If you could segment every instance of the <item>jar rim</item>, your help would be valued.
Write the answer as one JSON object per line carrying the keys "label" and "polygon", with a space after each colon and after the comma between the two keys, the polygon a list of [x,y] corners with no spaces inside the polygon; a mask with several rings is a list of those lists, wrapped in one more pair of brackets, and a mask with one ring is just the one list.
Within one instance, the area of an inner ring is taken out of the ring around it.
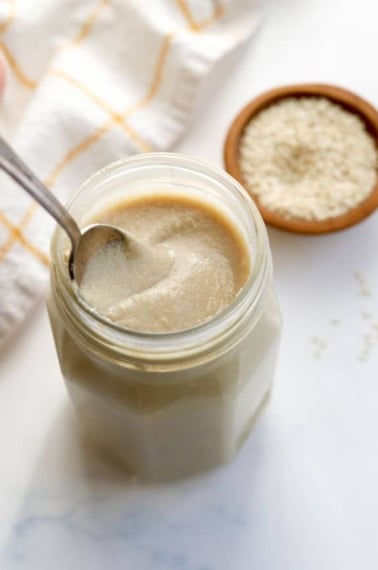
{"label": "jar rim", "polygon": [[223,170],[205,161],[189,155],[169,152],[155,152],[135,155],[111,163],[98,171],[81,184],[68,201],[66,205],[69,211],[78,197],[88,189],[105,181],[109,176],[125,169],[135,169],[154,165],[185,168],[193,172],[206,174],[221,183],[223,187],[231,191],[244,203],[248,210],[255,227],[256,239],[256,256],[252,261],[251,271],[241,290],[231,302],[214,316],[193,327],[177,331],[161,332],[145,332],[132,330],[113,322],[99,314],[81,299],[77,292],[77,288],[71,280],[62,256],[58,254],[58,244],[65,232],[59,227],[55,229],[51,243],[51,256],[55,263],[59,284],[63,286],[66,299],[79,309],[81,318],[89,324],[91,323],[100,327],[101,331],[116,337],[124,342],[126,339],[144,345],[146,349],[155,350],[160,347],[170,345],[171,349],[179,348],[193,343],[195,339],[213,337],[221,323],[227,330],[227,320],[231,327],[232,316],[238,313],[243,314],[248,305],[247,298],[251,296],[251,290],[254,290],[253,298],[257,302],[270,279],[272,272],[270,252],[267,247],[268,239],[267,231],[262,218],[253,200],[244,188],[233,178]]}

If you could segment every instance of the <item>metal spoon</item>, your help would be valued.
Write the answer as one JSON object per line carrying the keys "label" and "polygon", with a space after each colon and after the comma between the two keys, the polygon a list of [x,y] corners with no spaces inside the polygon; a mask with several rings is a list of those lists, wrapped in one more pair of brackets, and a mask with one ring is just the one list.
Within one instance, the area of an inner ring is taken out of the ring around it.
{"label": "metal spoon", "polygon": [[111,243],[118,242],[124,243],[125,251],[131,246],[135,246],[138,242],[130,236],[112,225],[96,224],[89,226],[82,232],[76,222],[69,213],[56,198],[29,168],[7,143],[0,136],[0,167],[37,201],[56,221],[65,231],[69,236],[72,246],[69,267],[71,277],[79,286],[83,278],[88,260],[101,248]]}

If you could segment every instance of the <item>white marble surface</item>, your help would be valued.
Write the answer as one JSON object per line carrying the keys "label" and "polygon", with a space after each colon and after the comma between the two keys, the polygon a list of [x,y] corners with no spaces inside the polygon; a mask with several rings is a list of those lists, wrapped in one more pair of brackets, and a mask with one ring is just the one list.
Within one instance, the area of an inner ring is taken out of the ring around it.
{"label": "white marble surface", "polygon": [[[241,453],[230,466],[191,480],[167,486],[142,487],[127,479],[79,444],[57,362],[43,302],[39,303],[20,334],[0,350],[0,570],[56,570],[376,570],[378,563],[377,519],[378,502],[378,213],[356,228],[330,236],[309,238],[270,231],[278,291],[286,323],[275,394]],[[178,148],[220,164],[222,141],[228,123],[242,104],[262,90],[283,83],[312,80],[337,83],[353,89],[378,105],[378,83],[376,71],[378,3],[374,0],[271,0],[267,5],[266,18],[260,32],[238,58],[230,58],[225,71],[212,78],[212,87],[219,89],[216,98],[204,93],[206,104],[194,119],[191,131]]]}

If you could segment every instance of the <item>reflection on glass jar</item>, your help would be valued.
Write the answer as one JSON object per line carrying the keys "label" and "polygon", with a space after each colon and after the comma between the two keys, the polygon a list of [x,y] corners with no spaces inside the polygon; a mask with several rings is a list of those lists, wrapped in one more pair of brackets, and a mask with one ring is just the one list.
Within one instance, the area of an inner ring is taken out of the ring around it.
{"label": "reflection on glass jar", "polygon": [[122,462],[131,472],[144,479],[161,480],[185,476],[229,461],[248,434],[257,413],[269,394],[276,364],[281,325],[280,313],[272,288],[271,258],[266,229],[254,204],[238,183],[222,171],[195,159],[168,153],[153,153],[134,157],[111,165],[98,173],[82,186],[69,202],[69,209],[80,224],[92,207],[108,203],[161,189],[179,196],[192,196],[209,201],[226,215],[239,229],[247,246],[251,262],[251,272],[241,291],[231,303],[213,318],[191,329],[176,332],[159,334],[135,332],[116,325],[90,310],[78,299],[69,277],[66,262],[67,240],[62,231],[57,228],[52,241],[51,289],[48,298],[48,308],[61,368],[73,403],[83,427],[95,443]]}

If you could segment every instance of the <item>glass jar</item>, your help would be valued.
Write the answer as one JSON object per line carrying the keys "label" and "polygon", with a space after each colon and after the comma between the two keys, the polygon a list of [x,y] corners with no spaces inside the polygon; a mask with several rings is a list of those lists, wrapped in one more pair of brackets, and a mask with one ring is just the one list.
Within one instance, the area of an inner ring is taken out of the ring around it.
{"label": "glass jar", "polygon": [[57,227],[52,240],[51,288],[48,297],[48,310],[62,372],[75,409],[81,423],[94,442],[123,463],[129,471],[146,480],[163,480],[185,476],[229,461],[247,436],[258,412],[267,398],[272,384],[280,336],[281,322],[280,312],[272,288],[272,262],[266,228],[256,207],[246,191],[232,178],[223,171],[199,160],[171,153],[152,153],[133,157],[110,165],[93,176],[71,198],[68,208],[80,225],[92,207],[123,199],[134,194],[148,193],[163,189],[176,195],[188,195],[209,201],[226,213],[243,235],[250,255],[251,271],[248,280],[233,302],[213,318],[192,329],[177,332],[154,334],[136,332],[120,327],[88,309],[77,295],[68,273],[67,260],[68,241],[63,231]]}

